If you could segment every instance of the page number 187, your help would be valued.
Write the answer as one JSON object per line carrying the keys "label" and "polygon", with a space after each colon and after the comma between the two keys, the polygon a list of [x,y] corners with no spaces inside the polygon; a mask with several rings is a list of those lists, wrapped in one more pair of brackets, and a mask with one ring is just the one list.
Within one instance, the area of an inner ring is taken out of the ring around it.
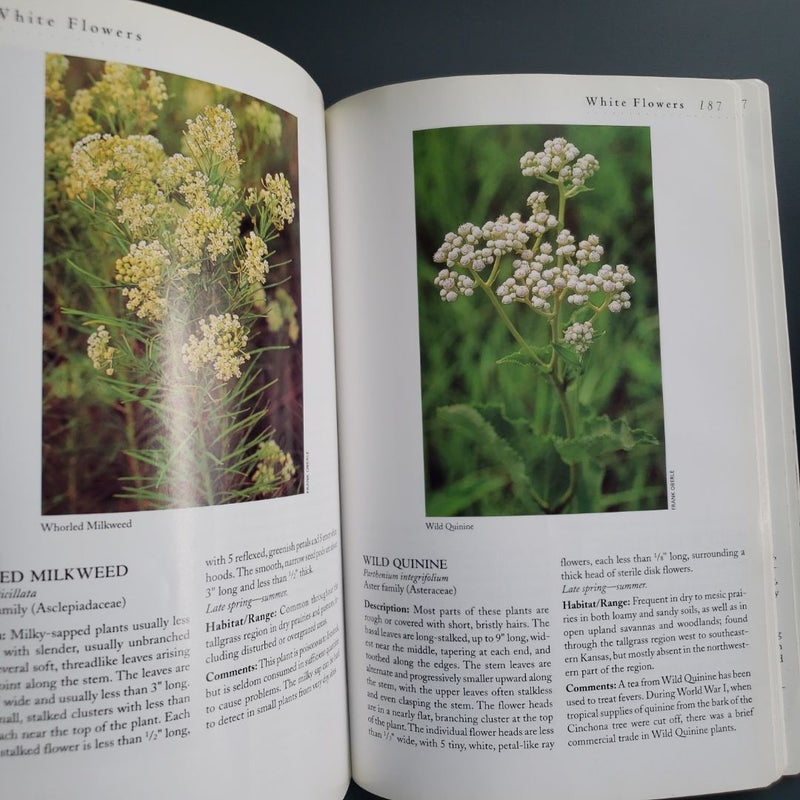
{"label": "page number 187", "polygon": [[722,109],[722,100],[715,100],[701,99],[700,102],[700,111],[711,111],[720,112]]}

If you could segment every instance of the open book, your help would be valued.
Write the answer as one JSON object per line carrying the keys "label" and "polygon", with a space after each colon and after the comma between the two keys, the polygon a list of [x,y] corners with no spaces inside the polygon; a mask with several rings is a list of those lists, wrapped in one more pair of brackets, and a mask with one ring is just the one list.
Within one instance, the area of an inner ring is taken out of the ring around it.
{"label": "open book", "polygon": [[561,76],[503,76],[445,79],[374,90],[325,109],[318,89],[300,67],[255,40],[144,4],[33,1],[24,7],[0,7],[4,260],[10,280],[3,298],[3,533],[0,548],[0,775],[9,797],[342,798],[350,779],[391,800],[488,797],[629,798],[698,794],[761,786],[800,769],[800,659],[797,630],[798,480],[767,90],[761,82]]}

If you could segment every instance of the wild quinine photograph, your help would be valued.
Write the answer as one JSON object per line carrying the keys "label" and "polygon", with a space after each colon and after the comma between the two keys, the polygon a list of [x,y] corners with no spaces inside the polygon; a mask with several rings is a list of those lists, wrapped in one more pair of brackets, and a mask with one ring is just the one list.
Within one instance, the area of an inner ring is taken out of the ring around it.
{"label": "wild quinine photograph", "polygon": [[427,516],[498,516],[639,511],[667,508],[664,430],[650,136],[647,127],[513,125],[463,127],[415,131],[414,146],[422,410]]}
{"label": "wild quinine photograph", "polygon": [[303,403],[297,144],[297,119],[282,110],[247,95],[196,80],[124,64],[48,54],[45,67],[45,128],[42,454],[42,514],[67,514],[134,511],[216,505],[275,498],[302,493]]}

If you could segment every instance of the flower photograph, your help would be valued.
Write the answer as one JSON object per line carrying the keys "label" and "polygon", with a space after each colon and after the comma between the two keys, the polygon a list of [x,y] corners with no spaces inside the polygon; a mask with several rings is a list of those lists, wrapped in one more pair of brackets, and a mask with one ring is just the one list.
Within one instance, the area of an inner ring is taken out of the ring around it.
{"label": "flower photograph", "polygon": [[134,511],[230,504],[302,493],[303,407],[297,145],[297,121],[292,115],[247,95],[196,80],[124,64],[48,54],[45,85],[42,424],[42,513],[46,515]]}
{"label": "flower photograph", "polygon": [[647,127],[516,125],[463,127],[415,131],[414,144],[422,410],[427,516],[501,516],[653,510],[667,508],[664,433],[650,135]]}

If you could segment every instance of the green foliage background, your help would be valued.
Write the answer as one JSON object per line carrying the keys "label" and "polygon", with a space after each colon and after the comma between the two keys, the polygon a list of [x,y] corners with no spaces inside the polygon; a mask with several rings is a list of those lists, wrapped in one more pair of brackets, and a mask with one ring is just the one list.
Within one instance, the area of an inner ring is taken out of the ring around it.
{"label": "green foliage background", "polygon": [[[560,492],[567,481],[567,465],[543,434],[559,434],[561,422],[553,386],[533,369],[513,364],[498,364],[498,360],[519,349],[481,292],[444,304],[432,282],[441,267],[431,259],[447,233],[466,220],[478,225],[517,210],[526,217],[525,200],[534,189],[552,196],[554,187],[521,174],[518,160],[525,152],[541,150],[545,140],[561,135],[598,159],[601,168],[588,184],[594,189],[568,202],[566,224],[578,241],[596,232],[605,248],[603,263],[628,265],[637,280],[631,291],[633,307],[615,316],[605,311],[594,328],[602,333],[591,348],[579,389],[579,403],[595,414],[626,421],[631,428],[644,429],[658,444],[638,444],[628,451],[603,452],[583,458],[579,491],[565,511],[574,513],[666,508],[666,485],[652,181],[649,128],[638,127],[582,126],[478,126],[415,131],[414,144],[422,392],[427,512],[430,516],[542,514],[527,490],[531,484],[546,497]],[[527,341],[547,342],[546,322],[527,308],[516,304],[506,307]]]}
{"label": "green foliage background", "polygon": [[[169,499],[129,491],[132,472],[147,469],[141,457],[165,438],[142,395],[125,402],[87,357],[88,316],[130,319],[129,325],[137,324],[118,289],[99,291],[92,286],[114,285],[114,261],[128,249],[105,230],[92,224],[91,216],[68,199],[62,186],[71,148],[68,103],[77,90],[91,87],[102,75],[105,62],[71,57],[63,83],[67,102],[46,102],[43,279],[42,514],[62,514],[127,511],[170,506]],[[298,465],[303,461],[303,409],[299,229],[299,211],[293,222],[272,245],[276,252],[270,263],[291,262],[269,278],[281,286],[264,298],[259,329],[252,331],[251,347],[259,353],[247,366],[246,381],[238,382],[250,393],[249,421],[238,422],[231,416],[229,427],[252,425],[248,433],[251,442],[273,436]],[[258,187],[265,173],[285,173],[298,203],[297,122],[292,115],[230,89],[162,72],[169,97],[154,123],[131,129],[125,109],[111,110],[102,122],[104,132],[156,136],[167,154],[181,152],[185,124],[209,106],[226,105],[237,120],[242,186]],[[251,475],[242,473],[239,487],[229,483],[224,502],[253,499]],[[301,473],[277,492],[292,495],[303,490]],[[245,465],[252,471],[255,457],[253,449]],[[129,452],[133,439],[139,455]],[[85,311],[83,319],[69,309]]]}

